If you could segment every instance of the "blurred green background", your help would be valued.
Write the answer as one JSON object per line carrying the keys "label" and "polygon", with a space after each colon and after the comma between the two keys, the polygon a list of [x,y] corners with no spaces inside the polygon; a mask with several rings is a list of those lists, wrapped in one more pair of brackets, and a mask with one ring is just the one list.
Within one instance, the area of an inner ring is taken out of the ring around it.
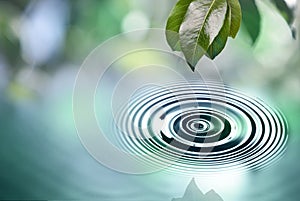
{"label": "blurred green background", "polygon": [[[153,28],[164,28],[166,20],[175,0],[161,1],[155,0],[52,0],[0,0],[0,199],[30,200],[41,199],[112,200],[170,200],[174,197],[181,197],[191,177],[178,178],[161,172],[150,175],[139,176],[120,174],[102,166],[91,157],[80,143],[73,120],[72,105],[72,92],[76,75],[84,59],[94,48],[114,35],[138,29]],[[274,201],[278,200],[295,201],[300,199],[300,164],[299,160],[300,148],[300,57],[299,40],[293,40],[289,28],[268,1],[257,1],[262,14],[262,32],[256,44],[252,47],[249,38],[242,27],[237,38],[229,41],[224,51],[215,61],[224,82],[265,100],[281,109],[288,121],[290,130],[290,139],[286,155],[282,160],[267,171],[247,176],[242,185],[234,185],[227,176],[207,185],[198,180],[199,186],[203,186],[204,191],[214,188],[226,201],[245,200]],[[300,30],[299,14],[300,10],[298,5],[294,26]],[[289,1],[290,5],[295,5],[296,1]],[[231,189],[225,188],[231,185]]]}

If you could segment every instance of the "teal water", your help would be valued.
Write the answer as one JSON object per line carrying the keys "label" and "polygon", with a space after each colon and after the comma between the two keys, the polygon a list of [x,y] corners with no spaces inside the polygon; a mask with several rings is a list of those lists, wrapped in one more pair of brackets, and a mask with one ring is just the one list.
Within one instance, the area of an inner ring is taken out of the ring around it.
{"label": "teal water", "polygon": [[[131,175],[119,173],[103,166],[93,159],[82,145],[77,135],[73,119],[71,100],[71,91],[61,96],[49,97],[38,101],[18,102],[13,102],[3,95],[1,99],[0,122],[1,138],[0,143],[1,147],[0,176],[0,199],[46,199],[119,200],[169,200],[182,196],[192,176],[178,175],[165,171],[144,175]],[[293,102],[284,106],[282,111],[288,119],[290,131],[290,140],[284,157],[277,163],[265,170],[238,176],[227,173],[223,173],[217,176],[205,177],[194,175],[197,184],[204,193],[212,189],[216,191],[225,201],[246,200],[270,201],[279,200],[295,201],[299,199],[300,195],[298,190],[300,182],[299,172],[300,168],[299,158],[300,148],[298,117],[300,109],[298,105]]]}

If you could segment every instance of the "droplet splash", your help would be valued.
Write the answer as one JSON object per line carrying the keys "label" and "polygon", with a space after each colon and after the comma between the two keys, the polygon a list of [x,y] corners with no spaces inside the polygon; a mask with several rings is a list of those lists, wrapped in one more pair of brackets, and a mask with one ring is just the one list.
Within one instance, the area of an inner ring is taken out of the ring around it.
{"label": "droplet splash", "polygon": [[248,96],[230,87],[215,83],[204,83],[193,82],[185,83],[168,84],[163,86],[152,86],[139,91],[122,109],[115,120],[115,134],[120,148],[149,166],[162,166],[167,165],[169,170],[186,173],[193,173],[216,172],[222,170],[233,170],[239,172],[264,169],[279,159],[283,154],[288,138],[286,121],[283,116],[277,109],[273,109],[262,101]]}

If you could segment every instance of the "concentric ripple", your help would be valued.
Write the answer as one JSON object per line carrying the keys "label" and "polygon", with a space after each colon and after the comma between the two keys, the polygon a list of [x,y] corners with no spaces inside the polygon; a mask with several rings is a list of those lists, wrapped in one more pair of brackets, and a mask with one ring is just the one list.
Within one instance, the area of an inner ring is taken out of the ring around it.
{"label": "concentric ripple", "polygon": [[121,111],[116,122],[117,137],[118,143],[126,152],[133,154],[137,159],[152,166],[169,164],[168,169],[189,173],[202,172],[212,172],[222,170],[233,170],[237,171],[258,170],[268,166],[282,155],[288,138],[286,121],[279,111],[270,107],[260,100],[248,96],[236,90],[226,86],[213,83],[193,83],[184,83],[170,84],[162,87],[154,86],[140,90]]}

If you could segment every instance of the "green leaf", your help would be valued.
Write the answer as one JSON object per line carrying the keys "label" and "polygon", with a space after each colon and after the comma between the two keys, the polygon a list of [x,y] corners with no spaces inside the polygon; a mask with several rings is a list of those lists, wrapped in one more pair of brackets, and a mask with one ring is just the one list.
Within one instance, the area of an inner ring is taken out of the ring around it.
{"label": "green leaf", "polygon": [[279,11],[282,16],[290,27],[291,29],[292,34],[295,39],[295,34],[292,32],[295,31],[291,26],[293,22],[295,17],[294,14],[294,10],[288,6],[286,2],[283,0],[272,0],[271,2],[274,4]]}
{"label": "green leaf", "polygon": [[212,59],[214,59],[224,48],[226,44],[228,36],[231,30],[231,21],[232,23],[231,16],[231,9],[228,5],[228,7],[226,15],[223,26],[220,31],[216,38],[215,38],[213,42],[209,47],[207,51],[207,56]]}
{"label": "green leaf", "polygon": [[228,0],[228,3],[230,7],[231,13],[230,33],[229,36],[232,36],[230,37],[235,38],[240,28],[241,21],[242,17],[241,8],[239,1],[240,0]]}
{"label": "green leaf", "polygon": [[166,30],[166,38],[169,45],[174,51],[180,51],[179,34],[179,32],[180,26],[183,21],[188,8],[190,4],[193,0],[179,0],[175,6],[172,10],[170,15],[167,21]]}
{"label": "green leaf", "polygon": [[243,15],[242,16],[242,20],[252,40],[253,45],[254,44],[259,36],[261,23],[261,17],[255,2],[255,0],[240,0],[240,3]]}
{"label": "green leaf", "polygon": [[190,3],[188,8],[184,19],[180,27],[179,31],[180,43],[181,49],[186,59],[192,70],[194,70],[196,65],[199,60],[206,52],[208,48],[218,34],[221,29],[223,25],[226,14],[227,8],[227,0],[196,0]]}
{"label": "green leaf", "polygon": [[291,25],[294,19],[294,14],[292,9],[288,7],[287,3],[283,0],[272,0],[271,2],[275,5],[280,12],[281,14],[288,24],[289,25]]}

